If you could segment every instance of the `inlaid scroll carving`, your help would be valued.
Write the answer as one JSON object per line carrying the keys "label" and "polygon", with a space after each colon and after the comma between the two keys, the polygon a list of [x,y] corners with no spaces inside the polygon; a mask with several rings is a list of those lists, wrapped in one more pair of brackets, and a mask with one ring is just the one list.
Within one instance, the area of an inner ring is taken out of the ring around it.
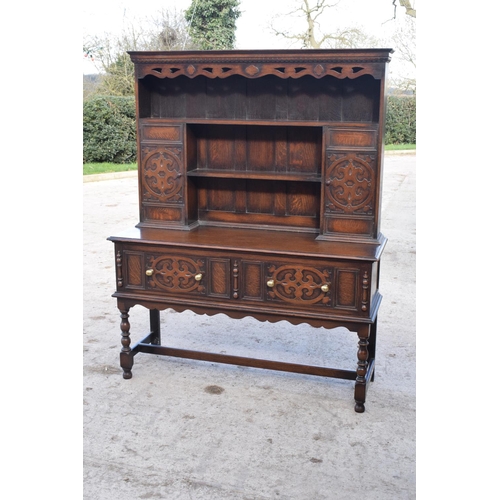
{"label": "inlaid scroll carving", "polygon": [[[332,281],[331,276],[331,270],[327,269],[317,269],[313,267],[303,266],[295,266],[288,264],[279,266],[275,265],[268,265],[267,270],[267,277],[268,287],[272,282],[272,287],[268,289],[267,295],[269,299],[283,301],[294,304],[305,305],[318,304],[323,305],[327,305],[331,303],[331,297],[328,292]],[[321,287],[326,287],[324,291]]]}
{"label": "inlaid scroll carving", "polygon": [[330,153],[328,156],[328,164],[325,178],[326,210],[332,212],[369,215],[373,214],[374,188],[374,168],[372,165],[376,158],[372,155],[363,155],[351,153],[344,154]]}
{"label": "inlaid scroll carving", "polygon": [[147,255],[147,268],[151,270],[151,275],[147,279],[147,286],[152,289],[157,289],[170,292],[179,292],[188,293],[205,294],[206,289],[203,283],[203,279],[205,275],[205,259],[193,259],[186,257],[177,257],[165,256]]}
{"label": "inlaid scroll carving", "polygon": [[142,161],[143,195],[145,200],[150,201],[182,203],[183,199],[182,164],[182,151],[180,148],[160,146],[142,147]]}

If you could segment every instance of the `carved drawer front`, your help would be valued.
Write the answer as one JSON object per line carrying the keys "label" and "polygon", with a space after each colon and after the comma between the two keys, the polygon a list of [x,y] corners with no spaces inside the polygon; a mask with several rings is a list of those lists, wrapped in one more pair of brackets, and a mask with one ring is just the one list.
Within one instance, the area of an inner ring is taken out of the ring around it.
{"label": "carved drawer front", "polygon": [[265,272],[266,300],[279,302],[301,307],[332,307],[332,297],[333,269],[329,267],[317,267],[303,264],[279,263],[267,263],[265,266]]}
{"label": "carved drawer front", "polygon": [[224,257],[193,254],[183,255],[175,251],[173,253],[144,251],[124,249],[123,251],[118,251],[116,256],[117,274],[117,288],[132,291],[145,291],[163,294],[202,296],[219,299],[226,299],[237,298],[237,286],[238,268],[231,269],[231,259]]}
{"label": "carved drawer front", "polygon": [[166,293],[179,294],[206,295],[207,291],[206,258],[190,257],[178,255],[148,253],[145,256],[145,261],[146,289]]}
{"label": "carved drawer front", "polygon": [[372,296],[376,292],[372,282],[372,271],[369,265],[334,261],[312,262],[308,260],[273,261],[197,252],[187,252],[183,255],[179,250],[171,252],[124,249],[117,253],[117,287],[134,293],[140,291],[179,298],[201,298],[235,305],[239,302],[259,304],[265,308],[280,307],[317,310],[330,310],[336,314],[349,316],[358,315],[367,316],[370,311]]}
{"label": "carved drawer front", "polygon": [[158,254],[146,253],[145,262],[146,289],[162,293],[177,294],[185,294],[195,296],[205,296],[215,298],[229,299],[231,295],[231,259],[221,257],[189,256],[184,256],[176,254]]}
{"label": "carved drawer front", "polygon": [[277,305],[295,308],[330,308],[339,314],[346,315],[358,314],[365,315],[369,313],[371,294],[370,274],[368,269],[338,262],[327,263],[295,262],[269,262],[242,260],[239,276],[239,294],[237,298],[244,301],[258,301],[268,306]]}

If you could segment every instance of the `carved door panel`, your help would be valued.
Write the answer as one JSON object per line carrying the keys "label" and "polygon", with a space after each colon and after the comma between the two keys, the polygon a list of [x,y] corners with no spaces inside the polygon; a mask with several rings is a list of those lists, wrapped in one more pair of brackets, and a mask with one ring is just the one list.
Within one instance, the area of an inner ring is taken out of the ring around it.
{"label": "carved door panel", "polygon": [[143,191],[142,195],[144,200],[151,203],[162,203],[183,204],[183,186],[182,177],[183,173],[182,160],[182,151],[181,147],[169,147],[161,145],[149,145],[142,148],[142,185]]}
{"label": "carved door panel", "polygon": [[184,130],[182,125],[167,123],[149,123],[140,122],[140,140],[141,144],[138,157],[140,164],[139,172],[141,211],[141,225],[178,227],[184,225],[185,221],[186,192],[184,167],[185,151],[183,138]]}
{"label": "carved door panel", "polygon": [[378,201],[377,196],[379,185],[377,150],[378,131],[376,127],[371,126],[359,128],[340,126],[326,128],[325,175],[323,204],[322,239],[349,239],[370,240],[378,237],[377,220],[376,214]]}

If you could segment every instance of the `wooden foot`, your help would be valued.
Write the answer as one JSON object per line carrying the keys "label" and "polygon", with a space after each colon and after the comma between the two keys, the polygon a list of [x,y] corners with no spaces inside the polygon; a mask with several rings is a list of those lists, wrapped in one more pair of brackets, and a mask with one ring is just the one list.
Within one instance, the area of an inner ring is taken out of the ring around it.
{"label": "wooden foot", "polygon": [[129,329],[130,331],[129,314],[128,315],[129,308],[120,309],[121,322],[120,325],[122,338],[121,339],[122,348],[120,354],[120,365],[123,370],[123,378],[128,379],[132,378],[132,374],[131,370],[133,365],[133,356],[132,351],[130,347],[130,336]]}
{"label": "wooden foot", "polygon": [[363,413],[365,410],[365,405],[363,403],[357,402],[356,401],[355,408],[355,412],[359,413]]}

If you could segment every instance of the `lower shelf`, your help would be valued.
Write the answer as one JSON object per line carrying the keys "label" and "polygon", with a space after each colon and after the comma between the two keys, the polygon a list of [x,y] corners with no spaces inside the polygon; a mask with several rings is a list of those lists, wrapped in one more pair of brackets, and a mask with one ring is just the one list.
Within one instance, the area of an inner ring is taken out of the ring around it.
{"label": "lower shelf", "polygon": [[297,373],[349,380],[356,380],[356,371],[343,370],[331,368],[267,360],[200,351],[181,349],[152,344],[150,343],[151,333],[132,348],[132,354],[134,355],[140,352],[159,355],[203,361],[242,366],[266,369],[271,370]]}

